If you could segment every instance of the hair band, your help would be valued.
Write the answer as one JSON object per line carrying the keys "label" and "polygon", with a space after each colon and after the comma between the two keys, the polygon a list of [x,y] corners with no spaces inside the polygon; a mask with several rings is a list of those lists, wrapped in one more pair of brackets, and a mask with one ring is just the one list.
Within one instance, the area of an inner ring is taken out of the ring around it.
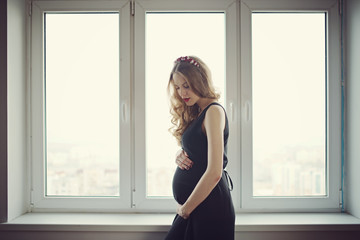
{"label": "hair band", "polygon": [[179,57],[175,62],[175,63],[182,62],[190,62],[188,63],[192,64],[197,67],[200,67],[199,63],[194,59],[188,56],[184,56],[186,57]]}

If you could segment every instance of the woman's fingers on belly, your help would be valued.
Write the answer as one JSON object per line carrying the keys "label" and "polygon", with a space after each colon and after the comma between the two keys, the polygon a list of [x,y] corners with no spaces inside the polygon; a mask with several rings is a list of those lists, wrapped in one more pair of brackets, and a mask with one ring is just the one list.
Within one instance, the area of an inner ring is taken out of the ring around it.
{"label": "woman's fingers on belly", "polygon": [[183,170],[185,169],[188,170],[192,167],[193,163],[194,162],[190,160],[187,154],[184,150],[182,150],[177,152],[176,159],[175,161],[179,168]]}

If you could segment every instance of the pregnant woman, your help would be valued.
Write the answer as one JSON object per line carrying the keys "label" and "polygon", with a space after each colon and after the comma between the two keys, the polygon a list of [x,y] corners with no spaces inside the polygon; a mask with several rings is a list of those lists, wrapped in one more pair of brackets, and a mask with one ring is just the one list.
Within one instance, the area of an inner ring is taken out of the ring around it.
{"label": "pregnant woman", "polygon": [[234,226],[235,216],[228,181],[229,177],[224,169],[228,161],[226,153],[229,130],[225,110],[217,101],[219,97],[215,92],[208,67],[199,58],[191,56],[177,58],[171,74],[168,87],[170,97],[173,128],[173,134],[182,148],[177,157],[178,166],[173,179],[173,195],[179,206],[173,224],[165,239],[170,240],[184,239],[189,240],[234,240]]}

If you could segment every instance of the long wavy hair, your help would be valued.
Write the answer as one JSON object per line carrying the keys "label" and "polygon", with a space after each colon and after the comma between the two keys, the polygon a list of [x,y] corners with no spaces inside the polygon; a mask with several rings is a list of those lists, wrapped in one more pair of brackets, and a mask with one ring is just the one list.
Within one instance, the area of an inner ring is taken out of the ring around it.
{"label": "long wavy hair", "polygon": [[190,88],[198,97],[218,100],[220,96],[215,90],[212,80],[210,71],[206,64],[202,60],[197,57],[193,56],[188,56],[195,60],[199,65],[199,67],[187,61],[183,61],[177,60],[175,63],[170,75],[168,86],[168,93],[170,101],[170,112],[172,116],[171,122],[173,125],[169,130],[175,137],[179,145],[181,144],[181,138],[184,132],[193,120],[197,118],[200,111],[200,107],[196,104],[188,107],[176,90],[174,84],[173,76],[175,73],[181,75],[186,81]]}

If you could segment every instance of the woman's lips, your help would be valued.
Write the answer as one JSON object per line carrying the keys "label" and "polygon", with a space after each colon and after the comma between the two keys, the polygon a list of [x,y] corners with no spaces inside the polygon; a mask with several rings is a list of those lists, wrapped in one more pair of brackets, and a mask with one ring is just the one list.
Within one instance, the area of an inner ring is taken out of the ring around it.
{"label": "woman's lips", "polygon": [[191,99],[189,98],[184,98],[183,100],[186,102],[187,102]]}

